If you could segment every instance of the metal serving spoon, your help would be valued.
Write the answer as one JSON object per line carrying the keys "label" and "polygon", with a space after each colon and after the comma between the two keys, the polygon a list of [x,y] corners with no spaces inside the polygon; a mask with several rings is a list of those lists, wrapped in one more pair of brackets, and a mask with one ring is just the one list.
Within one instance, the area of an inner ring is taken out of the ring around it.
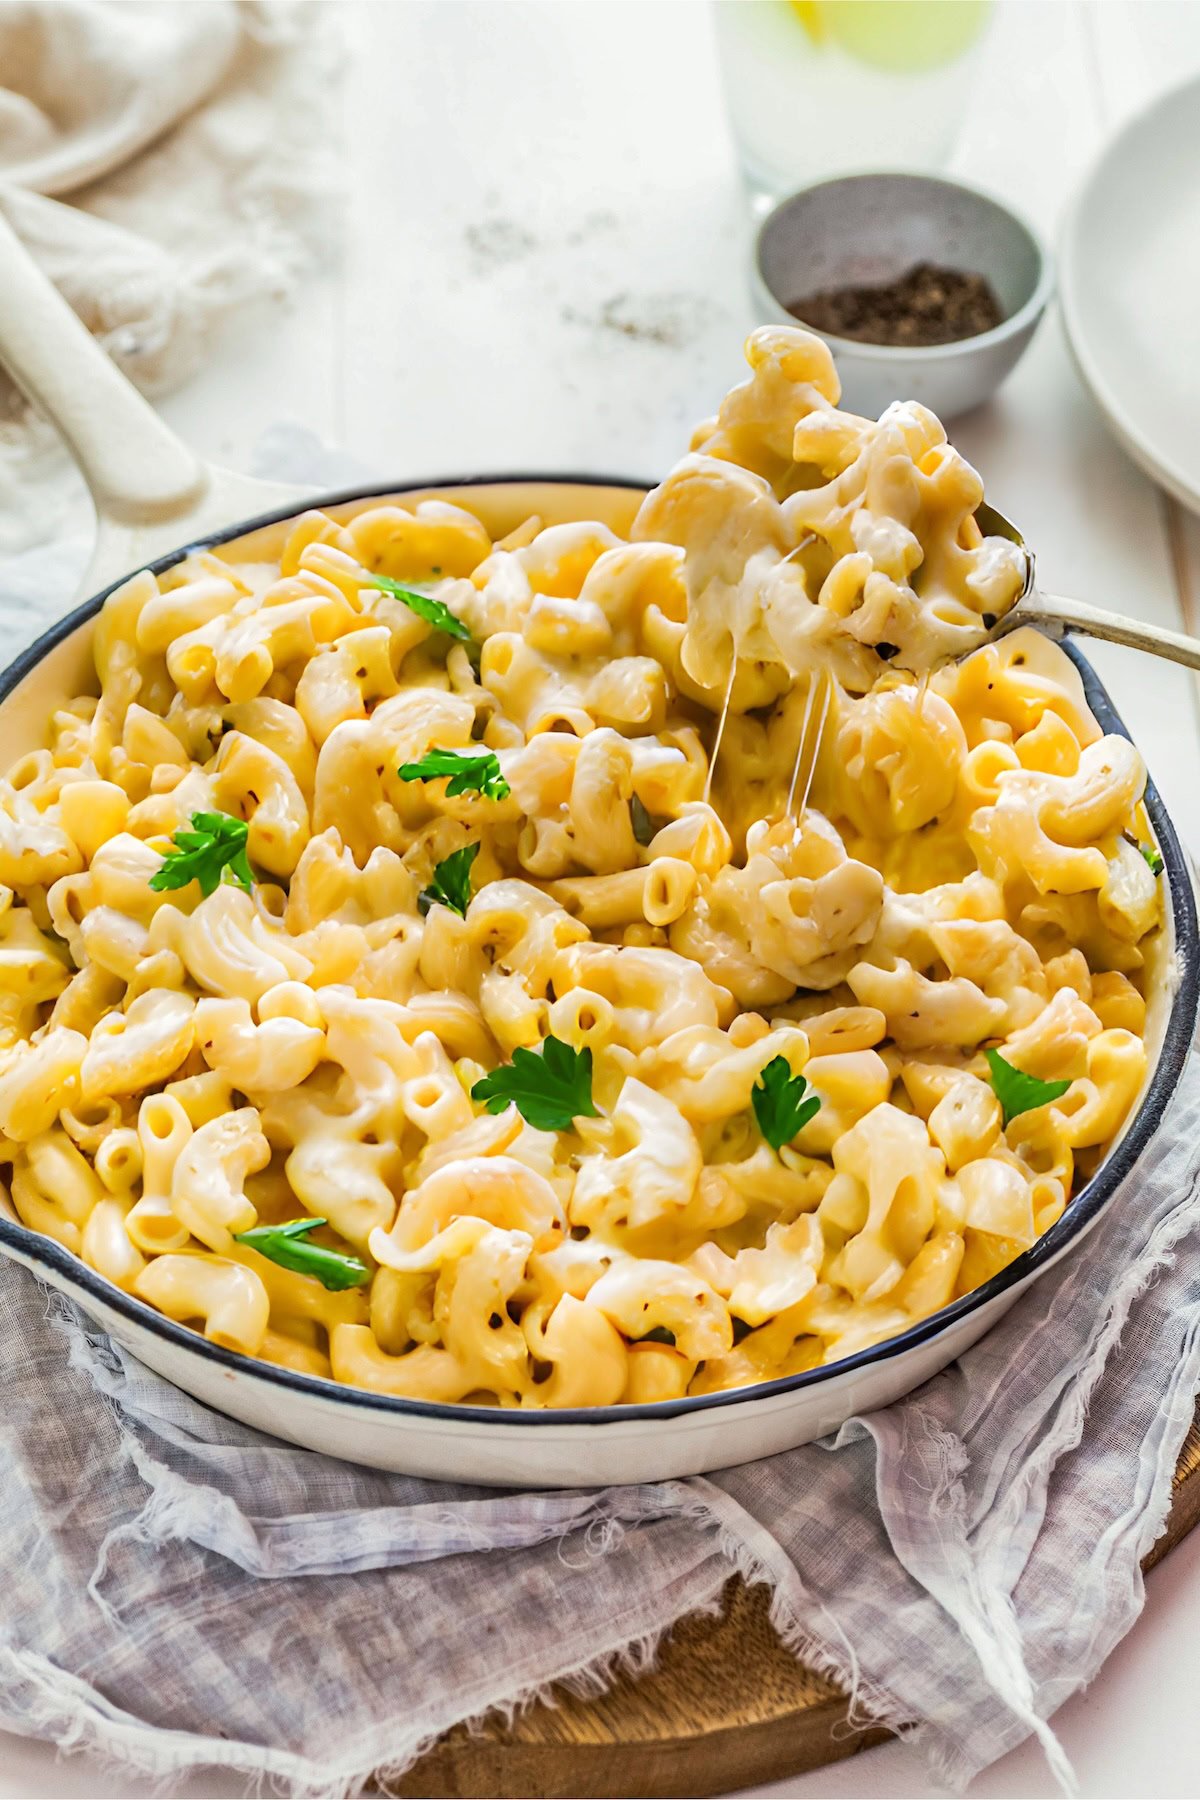
{"label": "metal serving spoon", "polygon": [[[974,514],[984,536],[1002,536],[1021,551],[1025,570],[1022,590],[1006,614],[989,626],[987,641],[993,642],[1027,625],[1059,642],[1071,631],[1139,649],[1200,671],[1200,640],[1103,610],[1069,598],[1045,594],[1037,588],[1035,556],[1015,526],[995,508],[982,502]],[[796,756],[785,812],[794,820],[802,820],[812,785],[829,710],[833,684],[827,670],[810,675]],[[710,783],[723,733],[725,715],[723,711],[709,772]]]}
{"label": "metal serving spoon", "polygon": [[974,514],[983,534],[1003,537],[1021,549],[1025,566],[1025,582],[1015,604],[989,629],[989,641],[994,641],[1028,624],[1037,628],[1058,642],[1070,631],[1138,649],[1200,671],[1200,639],[1116,614],[1110,613],[1073,599],[1046,594],[1037,587],[1035,556],[1015,526],[992,506],[982,503]]}

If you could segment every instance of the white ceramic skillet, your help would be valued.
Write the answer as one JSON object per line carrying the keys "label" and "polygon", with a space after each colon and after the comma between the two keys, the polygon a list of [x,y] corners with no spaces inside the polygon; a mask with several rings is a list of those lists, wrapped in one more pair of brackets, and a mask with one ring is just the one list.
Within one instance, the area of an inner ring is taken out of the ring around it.
{"label": "white ceramic skillet", "polygon": [[[0,1251],[70,1297],[140,1360],[200,1400],[263,1431],[322,1452],[384,1469],[498,1486],[567,1487],[680,1477],[772,1454],[828,1433],[851,1415],[882,1407],[926,1381],[986,1331],[1031,1282],[1083,1238],[1149,1141],[1184,1068],[1200,986],[1196,914],[1185,858],[1153,785],[1145,800],[1165,866],[1167,917],[1148,1025],[1152,1054],[1147,1086],[1120,1142],[1049,1233],[992,1281],[896,1338],[833,1365],[747,1389],[651,1405],[568,1411],[521,1411],[437,1404],[378,1396],[255,1361],[215,1345],[111,1286],[54,1241],[26,1229],[6,1205],[0,1207]],[[100,528],[84,601],[0,675],[0,742],[5,762],[41,744],[50,707],[65,696],[95,689],[89,646],[96,612],[118,580],[142,565],[165,570],[198,545],[237,546],[238,558],[272,555],[290,515],[314,498],[203,467],[121,378],[4,229],[0,229],[0,359],[55,422],[80,463],[95,499]],[[644,488],[628,481],[553,476],[458,480],[319,497],[319,504],[342,516],[378,499],[438,494],[467,506],[498,536],[536,512],[549,522],[585,516],[626,531]],[[1105,693],[1084,659],[1071,650],[1090,704],[1105,730],[1124,730]]]}

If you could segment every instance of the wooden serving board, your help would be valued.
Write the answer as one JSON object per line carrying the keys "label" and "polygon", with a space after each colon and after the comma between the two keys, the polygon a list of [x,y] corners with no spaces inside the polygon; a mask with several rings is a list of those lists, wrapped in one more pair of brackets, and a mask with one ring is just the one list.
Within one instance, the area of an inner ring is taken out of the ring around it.
{"label": "wooden serving board", "polygon": [[[723,1794],[793,1775],[848,1756],[889,1736],[884,1729],[856,1730],[849,1725],[846,1697],[837,1687],[803,1666],[781,1645],[768,1620],[768,1590],[762,1584],[749,1588],[732,1578],[721,1618],[684,1619],[664,1644],[655,1670],[639,1679],[620,1677],[602,1698],[585,1701],[563,1692],[555,1705],[536,1704],[510,1725],[488,1725],[475,1734],[456,1726],[413,1767],[393,1791],[403,1796],[675,1796]],[[1200,1521],[1200,1409],[1180,1453],[1169,1523],[1143,1566],[1152,1567]]]}

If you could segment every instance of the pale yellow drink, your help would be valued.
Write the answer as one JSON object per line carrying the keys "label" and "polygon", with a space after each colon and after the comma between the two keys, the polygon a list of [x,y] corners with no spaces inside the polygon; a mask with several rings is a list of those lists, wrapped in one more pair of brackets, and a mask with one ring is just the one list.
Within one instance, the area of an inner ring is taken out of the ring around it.
{"label": "pale yellow drink", "polygon": [[749,188],[757,201],[766,203],[810,181],[832,175],[884,169],[936,170],[952,153],[969,100],[975,52],[991,11],[990,0],[716,0],[717,37],[730,116]]}

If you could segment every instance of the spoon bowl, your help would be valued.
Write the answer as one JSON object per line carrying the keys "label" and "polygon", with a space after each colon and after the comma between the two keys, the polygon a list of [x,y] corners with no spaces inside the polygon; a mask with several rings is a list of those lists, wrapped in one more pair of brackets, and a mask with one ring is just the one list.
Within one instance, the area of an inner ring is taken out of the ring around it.
{"label": "spoon bowl", "polygon": [[1033,626],[1058,643],[1070,632],[1140,650],[1200,671],[1200,639],[1096,608],[1071,598],[1047,594],[1037,586],[1035,555],[1016,526],[993,506],[982,502],[975,511],[975,519],[984,535],[1002,537],[1021,549],[1025,572],[1022,588],[1014,604],[988,629],[986,641],[993,642],[1024,626]]}
{"label": "spoon bowl", "polygon": [[976,509],[974,516],[984,536],[998,536],[1014,544],[1023,554],[1025,569],[1025,578],[1014,607],[1034,592],[1036,572],[1034,553],[1030,550],[1016,526],[994,507],[984,501]]}

